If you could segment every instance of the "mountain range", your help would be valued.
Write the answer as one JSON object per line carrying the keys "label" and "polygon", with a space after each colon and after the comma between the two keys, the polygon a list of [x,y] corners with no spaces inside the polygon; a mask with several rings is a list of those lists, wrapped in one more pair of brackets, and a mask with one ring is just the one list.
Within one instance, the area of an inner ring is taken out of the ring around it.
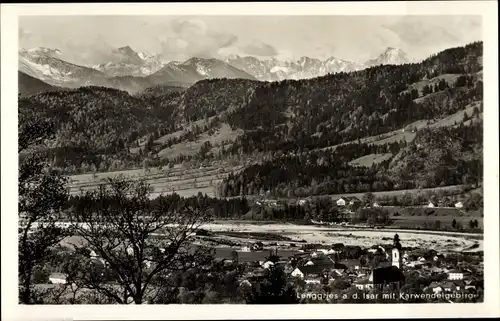
{"label": "mountain range", "polygon": [[[262,59],[250,56],[245,57],[234,55],[222,59],[193,57],[183,62],[175,61],[165,61],[158,55],[152,55],[142,52],[136,52],[129,45],[112,50],[109,61],[89,67],[73,64],[62,59],[60,50],[42,47],[19,50],[19,71],[31,77],[42,81],[51,86],[73,88],[92,85],[119,89],[134,93],[142,91],[147,88],[160,85],[179,86],[187,87],[202,79],[225,78],[232,79],[237,78],[264,81],[278,81],[286,79],[305,79],[317,77],[332,73],[350,72],[378,65],[393,64],[402,64],[412,62],[406,53],[400,49],[389,47],[377,57],[364,63],[349,61],[333,57],[322,60],[305,56],[295,61],[282,61],[274,58]],[[20,88],[26,89],[26,84],[20,84]]]}
{"label": "mountain range", "polygon": [[116,49],[112,51],[112,57],[110,61],[93,66],[93,68],[102,72],[109,76],[133,76],[144,77],[152,74],[164,67],[168,62],[163,60],[157,55],[152,55],[142,52],[136,52],[129,46],[124,46]]}

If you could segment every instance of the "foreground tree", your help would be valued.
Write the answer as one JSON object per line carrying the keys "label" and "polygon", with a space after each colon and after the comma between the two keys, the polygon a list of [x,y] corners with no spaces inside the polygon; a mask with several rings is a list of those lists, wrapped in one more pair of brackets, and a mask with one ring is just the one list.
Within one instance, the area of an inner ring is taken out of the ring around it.
{"label": "foreground tree", "polygon": [[150,200],[151,187],[143,181],[129,181],[121,177],[109,180],[109,184],[96,191],[90,191],[83,195],[71,214],[71,221],[76,232],[87,244],[78,248],[81,252],[86,249],[94,252],[93,266],[88,264],[78,273],[74,273],[71,281],[82,288],[96,291],[119,304],[155,302],[158,295],[162,295],[162,288],[170,286],[169,278],[172,272],[186,270],[196,265],[206,263],[211,257],[207,249],[192,246],[192,239],[200,226],[210,220],[211,214],[203,197],[198,197],[197,202],[188,204],[184,198],[160,197],[154,201]]}
{"label": "foreground tree", "polygon": [[249,293],[246,300],[248,304],[294,304],[299,302],[293,284],[288,279],[282,268],[274,265],[267,269],[265,280],[253,286],[251,293]]}
{"label": "foreground tree", "polygon": [[61,209],[67,200],[68,196],[65,186],[66,180],[57,172],[49,168],[41,155],[30,149],[40,147],[45,140],[53,137],[55,130],[52,124],[37,120],[33,121],[24,113],[20,111],[19,118],[19,134],[18,149],[20,162],[18,187],[19,191],[19,199],[18,208],[19,212],[18,235],[19,263],[19,299],[22,304],[31,304],[35,302],[32,281],[35,268],[48,258],[51,248],[64,238],[64,231],[56,225]]}

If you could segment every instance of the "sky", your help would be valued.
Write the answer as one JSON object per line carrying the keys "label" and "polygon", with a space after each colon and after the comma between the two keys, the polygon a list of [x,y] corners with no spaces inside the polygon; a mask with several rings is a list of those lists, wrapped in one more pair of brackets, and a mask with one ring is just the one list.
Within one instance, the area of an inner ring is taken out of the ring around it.
{"label": "sky", "polygon": [[114,48],[129,46],[136,51],[162,55],[162,59],[183,61],[192,57],[213,58],[222,58],[230,54],[247,55],[263,58],[274,58],[286,60],[297,59],[303,56],[324,59],[332,56],[350,61],[363,62],[377,56],[389,46],[404,50],[410,57],[419,60],[444,49],[482,40],[482,29],[481,16],[309,16],[234,16],[23,16],[19,18],[19,48],[47,47],[60,50],[64,59],[74,63],[89,65],[107,62]]}

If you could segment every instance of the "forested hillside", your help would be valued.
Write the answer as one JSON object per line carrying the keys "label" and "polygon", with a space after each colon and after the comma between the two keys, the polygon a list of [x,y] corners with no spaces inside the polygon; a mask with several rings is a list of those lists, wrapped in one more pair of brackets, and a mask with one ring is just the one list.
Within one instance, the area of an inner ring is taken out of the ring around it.
{"label": "forested hillside", "polygon": [[[269,193],[277,197],[305,197],[313,195],[372,192],[399,189],[427,188],[441,186],[467,184],[477,185],[482,179],[482,122],[475,122],[468,126],[462,125],[452,128],[426,129],[418,132],[415,139],[410,143],[403,142],[379,145],[356,143],[348,144],[333,150],[319,150],[292,156],[277,157],[269,161],[251,166],[236,175],[231,175],[218,186],[218,194],[225,197]],[[349,165],[349,160],[372,153],[391,153],[397,155],[392,159],[367,167]]]}
{"label": "forested hillside", "polygon": [[51,121],[55,124],[57,131],[55,139],[48,144],[47,156],[54,166],[73,169],[80,168],[88,170],[105,170],[113,166],[112,162],[132,161],[128,149],[139,137],[157,130],[168,130],[172,123],[173,106],[153,104],[149,101],[133,97],[123,91],[101,87],[82,87],[74,90],[43,93],[19,100],[19,113],[21,119],[31,118]]}
{"label": "forested hillside", "polygon": [[[449,49],[418,64],[409,64],[397,66],[391,65],[375,67],[352,73],[340,73],[308,80],[286,81],[266,84],[258,87],[253,98],[246,106],[235,111],[228,117],[229,125],[253,131],[239,139],[238,144],[244,151],[263,150],[298,150],[302,148],[315,148],[329,146],[367,136],[375,135],[400,128],[418,119],[431,119],[455,113],[474,101],[482,100],[482,80],[475,74],[481,70],[482,43],[474,43],[463,48]],[[450,73],[467,76],[465,83],[461,77],[452,86],[443,81],[429,91],[407,90],[415,83]]]}
{"label": "forested hillside", "polygon": [[18,74],[18,93],[21,97],[25,97],[36,94],[44,92],[55,91],[60,91],[64,90],[64,88],[52,86],[36,78],[30,76],[24,73],[19,71]]}
{"label": "forested hillside", "polygon": [[[361,71],[332,74],[312,79],[265,82],[243,79],[213,79],[200,81],[186,89],[165,86],[153,87],[133,96],[122,91],[100,87],[87,87],[64,92],[43,93],[19,100],[20,110],[26,117],[39,117],[54,120],[58,130],[48,155],[53,164],[71,173],[114,170],[141,166],[146,161],[152,164],[162,164],[172,148],[179,148],[185,142],[200,149],[196,154],[177,153],[169,162],[223,160],[228,157],[246,159],[258,154],[268,155],[268,161],[260,162],[224,182],[219,189],[220,194],[228,196],[271,190],[280,195],[299,195],[366,191],[441,185],[476,180],[481,176],[477,170],[482,148],[481,122],[464,119],[440,126],[457,126],[444,129],[430,128],[426,131],[408,130],[415,140],[396,139],[374,144],[361,142],[364,138],[394,131],[418,121],[428,124],[448,118],[482,101],[482,42],[476,42],[463,47],[448,49],[416,64],[375,66]],[[354,166],[348,162],[370,154],[384,154],[384,161],[372,166]],[[228,139],[209,140],[221,128],[229,128],[228,133],[239,133]],[[467,117],[480,119],[482,107]],[[323,148],[349,142],[349,144],[331,150]],[[416,174],[425,170],[425,176],[415,181]],[[432,155],[433,162],[422,161],[425,155]],[[456,172],[459,167],[468,170]]]}

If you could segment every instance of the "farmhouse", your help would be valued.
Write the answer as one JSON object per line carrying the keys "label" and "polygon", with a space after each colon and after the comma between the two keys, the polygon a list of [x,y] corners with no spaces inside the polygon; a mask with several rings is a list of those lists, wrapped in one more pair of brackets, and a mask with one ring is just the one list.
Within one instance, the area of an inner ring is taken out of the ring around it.
{"label": "farmhouse", "polygon": [[305,199],[301,199],[298,201],[298,205],[303,206],[307,204],[309,202]]}
{"label": "farmhouse", "polygon": [[454,204],[455,208],[463,208],[463,203],[459,201],[460,202],[458,202]]}
{"label": "farmhouse", "polygon": [[337,206],[340,206],[353,205],[361,202],[358,198],[354,197],[342,197],[337,200],[336,201]]}
{"label": "farmhouse", "polygon": [[436,204],[434,202],[430,201],[429,202],[427,206],[428,208],[432,208],[436,207]]}

